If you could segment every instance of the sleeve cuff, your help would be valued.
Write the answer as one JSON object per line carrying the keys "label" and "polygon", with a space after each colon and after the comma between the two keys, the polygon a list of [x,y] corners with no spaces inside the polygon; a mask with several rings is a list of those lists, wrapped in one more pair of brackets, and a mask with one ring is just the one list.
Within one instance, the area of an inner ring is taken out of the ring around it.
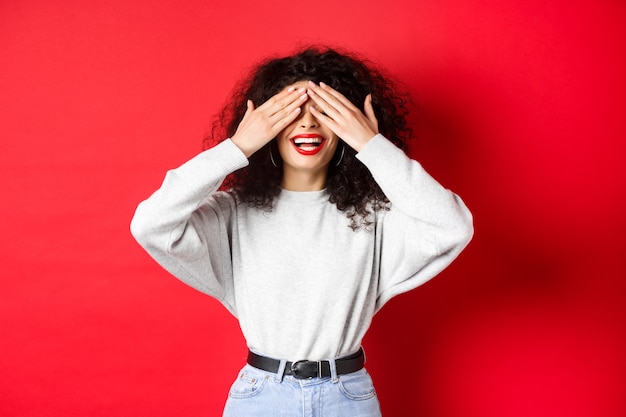
{"label": "sleeve cuff", "polygon": [[405,153],[381,134],[379,133],[372,138],[355,156],[371,170],[377,171],[377,166],[389,166],[390,162],[396,161],[402,165],[403,161],[406,157]]}

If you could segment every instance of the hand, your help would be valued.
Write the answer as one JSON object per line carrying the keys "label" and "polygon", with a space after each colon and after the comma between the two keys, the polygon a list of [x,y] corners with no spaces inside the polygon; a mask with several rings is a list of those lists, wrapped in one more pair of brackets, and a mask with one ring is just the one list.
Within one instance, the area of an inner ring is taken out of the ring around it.
{"label": "hand", "polygon": [[301,111],[300,106],[305,103],[308,97],[304,88],[296,90],[293,86],[278,93],[257,108],[254,107],[254,103],[250,100],[247,101],[247,110],[235,133],[231,139],[243,152],[248,157],[265,145],[274,138],[286,127],[296,119]]}
{"label": "hand", "polygon": [[327,126],[338,136],[358,152],[371,139],[378,133],[378,122],[373,111],[371,94],[368,94],[365,100],[364,105],[365,114],[343,95],[326,84],[322,83],[319,86],[309,80],[308,95],[318,107],[310,106],[310,111],[319,121]]}

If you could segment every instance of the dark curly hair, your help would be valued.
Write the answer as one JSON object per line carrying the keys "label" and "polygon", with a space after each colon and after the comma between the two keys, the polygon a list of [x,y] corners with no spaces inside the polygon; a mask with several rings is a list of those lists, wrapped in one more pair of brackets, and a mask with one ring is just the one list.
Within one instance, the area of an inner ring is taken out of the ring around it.
{"label": "dark curly hair", "polygon": [[[249,98],[257,107],[289,85],[302,80],[311,80],[317,84],[324,82],[345,96],[362,111],[366,96],[370,94],[380,133],[406,152],[412,132],[406,120],[408,95],[397,92],[396,83],[385,75],[370,62],[352,54],[325,47],[314,47],[310,46],[290,56],[268,59],[253,68],[248,77],[237,84],[230,98],[212,125],[211,135],[204,138],[202,148],[206,149],[234,134],[246,111],[246,102]],[[356,151],[340,140],[337,150],[329,166],[326,188],[330,195],[329,200],[350,219],[350,226],[355,230],[370,224],[369,215],[374,211],[388,209],[390,203],[368,170],[356,157]],[[276,161],[279,154],[276,148],[276,141],[272,140],[250,157],[248,166],[229,175],[222,185],[222,189],[232,193],[238,201],[260,209],[272,210],[273,199],[280,193],[282,170],[274,166],[270,158],[270,146],[274,149],[272,153]],[[341,162],[337,165],[342,148],[346,148]]]}

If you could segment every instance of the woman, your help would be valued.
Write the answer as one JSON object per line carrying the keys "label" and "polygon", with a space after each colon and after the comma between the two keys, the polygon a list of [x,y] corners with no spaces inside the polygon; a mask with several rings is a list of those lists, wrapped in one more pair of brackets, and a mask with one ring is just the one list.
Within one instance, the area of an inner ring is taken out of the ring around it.
{"label": "woman", "polygon": [[363,366],[365,358],[360,344],[374,314],[392,297],[417,287],[444,269],[470,241],[473,231],[471,214],[458,197],[440,185],[403,152],[410,134],[406,123],[404,101],[383,74],[364,61],[331,49],[310,48],[287,57],[264,61],[241,83],[213,129],[213,139],[220,141],[178,168],[168,172],[160,189],[139,205],[131,225],[132,234],[156,261],[185,283],[219,300],[239,321],[249,349],[248,362],[231,388],[223,416],[289,416],[316,415],[323,410],[325,416],[381,416],[379,404],[370,378]]}

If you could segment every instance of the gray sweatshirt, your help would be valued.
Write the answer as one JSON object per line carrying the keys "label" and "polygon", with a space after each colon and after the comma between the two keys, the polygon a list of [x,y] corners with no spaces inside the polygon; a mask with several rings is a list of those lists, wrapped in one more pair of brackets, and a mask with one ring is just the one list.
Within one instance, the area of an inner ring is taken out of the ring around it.
{"label": "gray sweatshirt", "polygon": [[151,256],[168,271],[190,286],[217,299],[238,319],[249,348],[266,356],[291,360],[336,358],[357,351],[375,313],[392,297],[421,285],[449,265],[468,243],[473,235],[472,216],[460,198],[443,187],[424,171],[421,166],[381,135],[376,135],[356,156],[364,163],[391,202],[391,210],[374,213],[370,229],[351,230],[347,216],[329,202],[327,191],[299,192],[282,190],[275,200],[272,212],[236,203],[231,193],[216,191],[228,174],[247,165],[249,160],[229,138],[168,173],[161,187],[138,207],[131,224],[131,233]]}

